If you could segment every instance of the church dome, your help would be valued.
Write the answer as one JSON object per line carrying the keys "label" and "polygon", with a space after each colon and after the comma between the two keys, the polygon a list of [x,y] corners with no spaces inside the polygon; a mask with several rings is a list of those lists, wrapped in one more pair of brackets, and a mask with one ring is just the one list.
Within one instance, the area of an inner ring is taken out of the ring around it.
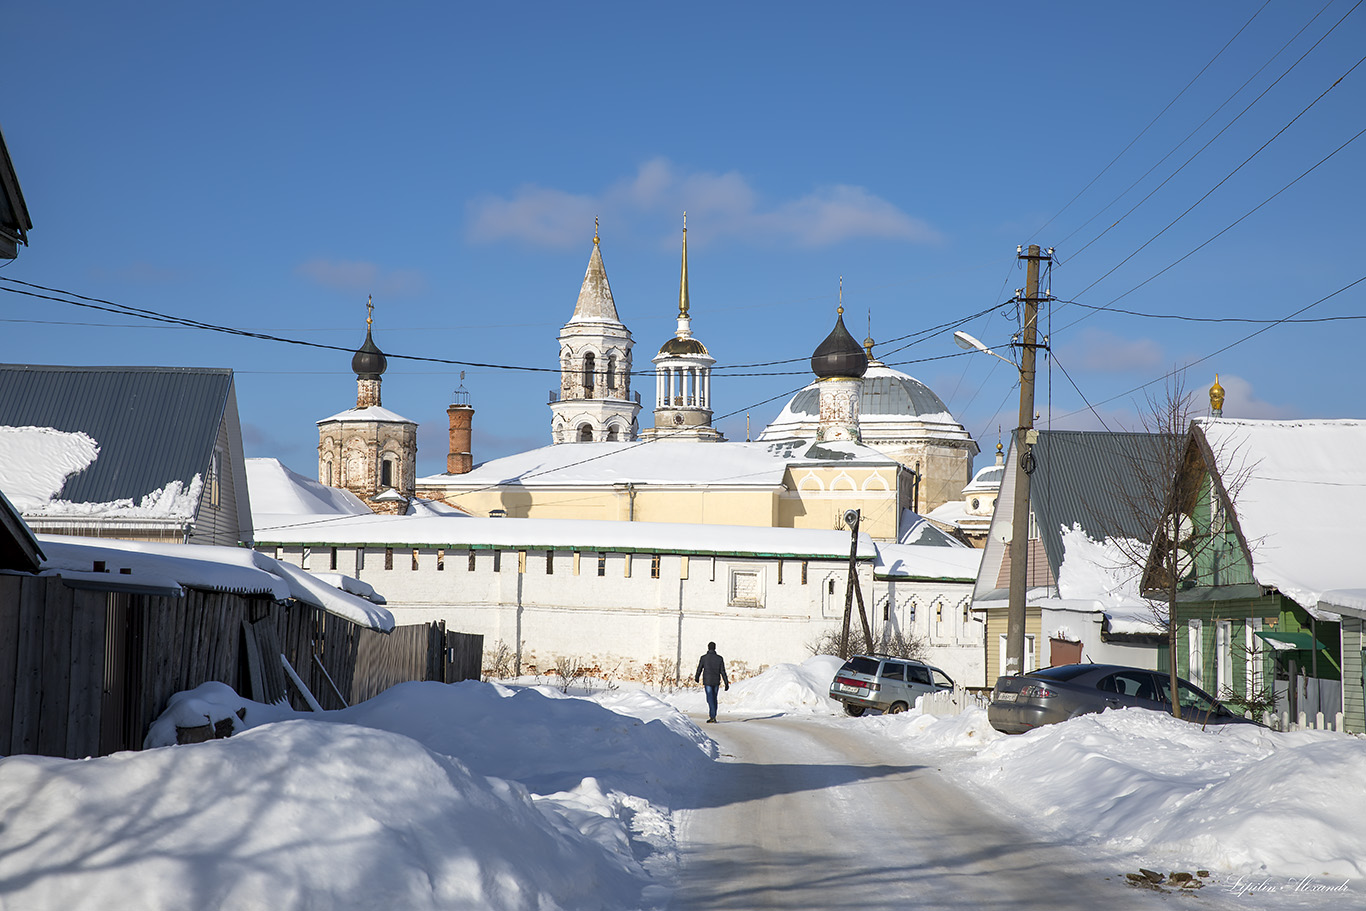
{"label": "church dome", "polygon": [[[860,405],[860,422],[892,419],[926,419],[956,423],[943,402],[929,387],[913,377],[879,363],[867,367],[863,377]],[[796,421],[816,421],[819,416],[819,384],[811,384],[795,394],[788,402],[774,425]]]}
{"label": "church dome", "polygon": [[665,356],[710,356],[706,346],[695,338],[687,337],[676,337],[665,341],[658,354]]}
{"label": "church dome", "polygon": [[367,327],[367,337],[362,347],[355,352],[352,362],[353,372],[361,379],[377,379],[387,370],[387,360],[384,354],[373,342],[370,329]]}
{"label": "church dome", "polygon": [[847,330],[843,322],[841,306],[835,326],[825,340],[821,342],[811,357],[811,370],[818,378],[856,378],[864,376],[868,366],[868,358],[864,348],[857,343]]}

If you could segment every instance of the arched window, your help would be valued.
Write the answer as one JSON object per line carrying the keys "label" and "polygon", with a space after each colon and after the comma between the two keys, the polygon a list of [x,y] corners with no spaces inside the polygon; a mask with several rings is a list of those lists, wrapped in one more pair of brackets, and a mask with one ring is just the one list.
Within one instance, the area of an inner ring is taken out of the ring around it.
{"label": "arched window", "polygon": [[586,423],[579,426],[578,438],[580,442],[591,442],[593,439],[593,431],[591,425]]}
{"label": "arched window", "polygon": [[615,355],[610,355],[607,362],[606,379],[606,391],[609,395],[615,390],[616,384],[616,359]]}
{"label": "arched window", "polygon": [[619,433],[617,425],[613,425],[608,428],[606,438],[607,441],[619,441]]}
{"label": "arched window", "polygon": [[382,460],[381,467],[381,473],[380,486],[386,488],[390,488],[396,485],[394,479],[396,473],[394,460],[390,457],[386,457]]}
{"label": "arched window", "polygon": [[590,352],[584,355],[582,374],[582,383],[585,397],[591,397],[594,392],[595,355]]}

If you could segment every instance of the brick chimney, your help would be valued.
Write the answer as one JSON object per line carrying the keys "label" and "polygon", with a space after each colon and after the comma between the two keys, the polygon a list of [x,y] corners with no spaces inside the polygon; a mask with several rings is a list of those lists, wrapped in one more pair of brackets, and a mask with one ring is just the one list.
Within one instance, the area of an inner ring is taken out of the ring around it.
{"label": "brick chimney", "polygon": [[447,409],[449,421],[449,446],[447,462],[447,474],[463,474],[469,472],[473,465],[471,449],[473,407],[468,404],[468,393],[462,389],[456,391],[453,396],[455,400]]}

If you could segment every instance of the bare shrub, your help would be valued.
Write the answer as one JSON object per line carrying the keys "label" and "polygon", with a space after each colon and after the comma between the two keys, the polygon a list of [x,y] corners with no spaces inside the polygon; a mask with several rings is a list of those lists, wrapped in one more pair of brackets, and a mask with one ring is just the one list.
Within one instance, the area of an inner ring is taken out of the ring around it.
{"label": "bare shrub", "polygon": [[[875,635],[871,644],[861,629],[851,628],[849,635],[849,654],[879,654],[894,657],[922,660],[927,656],[927,645],[925,641],[900,630],[885,627]],[[842,627],[836,626],[819,633],[806,647],[814,655],[839,655]]]}
{"label": "bare shrub", "polygon": [[485,651],[483,657],[483,680],[487,682],[492,679],[503,679],[513,676],[513,668],[515,660],[515,651],[506,643],[499,639],[491,648]]}
{"label": "bare shrub", "polygon": [[568,656],[556,656],[554,664],[554,675],[562,692],[566,693],[573,684],[587,674],[587,670],[580,658]]}

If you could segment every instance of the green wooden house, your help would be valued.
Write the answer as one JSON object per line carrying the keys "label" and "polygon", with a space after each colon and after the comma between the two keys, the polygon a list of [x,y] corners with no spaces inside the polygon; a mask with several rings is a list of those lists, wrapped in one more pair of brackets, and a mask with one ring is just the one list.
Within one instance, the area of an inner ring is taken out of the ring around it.
{"label": "green wooden house", "polygon": [[1365,731],[1362,671],[1362,617],[1366,615],[1366,527],[1359,521],[1366,504],[1366,422],[1351,420],[1270,421],[1214,418],[1193,421],[1168,520],[1157,538],[1143,581],[1144,593],[1158,599],[1170,588],[1168,546],[1176,545],[1176,611],[1178,674],[1232,705],[1332,718],[1341,710],[1348,730]]}

